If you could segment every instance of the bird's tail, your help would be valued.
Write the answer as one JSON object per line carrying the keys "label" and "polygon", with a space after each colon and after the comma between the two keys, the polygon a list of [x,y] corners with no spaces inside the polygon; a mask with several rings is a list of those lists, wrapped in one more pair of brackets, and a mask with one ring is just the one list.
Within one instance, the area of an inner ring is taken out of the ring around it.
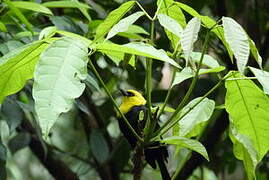
{"label": "bird's tail", "polygon": [[162,179],[165,180],[171,180],[170,176],[164,161],[163,159],[159,159],[158,157],[157,161],[159,168],[161,172]]}

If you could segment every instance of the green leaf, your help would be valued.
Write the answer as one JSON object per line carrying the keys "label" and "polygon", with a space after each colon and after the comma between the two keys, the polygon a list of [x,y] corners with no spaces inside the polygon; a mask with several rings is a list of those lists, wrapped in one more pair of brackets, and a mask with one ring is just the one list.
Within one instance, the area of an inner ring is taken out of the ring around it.
{"label": "green leaf", "polygon": [[[194,17],[201,19],[202,23],[208,28],[212,28],[217,22],[211,18],[207,16],[200,15],[199,13],[189,6],[185,4],[179,2],[175,2],[176,5],[181,8],[189,14]],[[219,26],[215,26],[211,31],[215,33],[217,36],[222,42],[226,48],[231,59],[232,61],[233,59],[233,54],[228,43],[226,41],[224,37],[224,34],[223,27]]]}
{"label": "green leaf", "polygon": [[8,41],[4,43],[0,44],[0,52],[4,55],[10,52],[11,51],[15,50],[15,49],[20,47],[24,45],[24,44],[19,41],[13,40],[9,40],[11,41]]}
{"label": "green leaf", "polygon": [[170,63],[172,65],[178,68],[180,68],[180,66],[172,59],[168,57],[165,51],[161,49],[159,50],[156,49],[152,46],[151,45],[140,42],[131,42],[133,43],[123,44],[125,45],[120,45],[112,43],[101,43],[96,46],[96,49],[99,51],[109,51],[122,52],[126,53],[131,54],[148,57]]}
{"label": "green leaf", "polygon": [[[6,148],[0,140],[0,173],[1,171],[0,175],[0,179],[3,180],[1,179],[5,180],[7,179],[6,164],[7,156],[7,152]],[[0,138],[1,140],[1,136]]]}
{"label": "green leaf", "polygon": [[49,38],[55,35],[57,31],[57,28],[54,26],[50,26],[45,28],[40,32],[39,36],[39,40],[46,38]]}
{"label": "green leaf", "polygon": [[[157,13],[162,14],[164,14],[175,20],[176,20],[177,23],[180,24],[181,27],[185,27],[186,26],[186,22],[185,17],[183,13],[179,7],[177,7],[174,1],[175,0],[158,0],[157,3],[158,8],[160,8],[159,12]],[[170,32],[166,30],[165,31],[166,33],[171,42],[173,47],[176,48],[177,45],[179,41],[179,39],[177,36]]]}
{"label": "green leaf", "polygon": [[88,9],[91,8],[87,5],[86,4],[74,1],[51,1],[43,3],[42,4],[43,6],[53,8],[84,8]]}
{"label": "green leaf", "polygon": [[0,59],[0,104],[1,104],[4,98],[9,95],[17,92],[22,89],[25,84],[27,80],[32,78],[35,66],[41,52],[42,52],[47,48],[48,44],[44,41],[38,41],[27,45],[25,45],[10,52],[1,58]]}
{"label": "green leaf", "polygon": [[91,76],[90,76],[88,73],[85,81],[85,84],[90,87],[94,87],[96,89],[94,90],[100,91],[101,90],[99,86],[97,81]]}
{"label": "green leaf", "polygon": [[103,163],[108,159],[109,155],[109,148],[106,141],[104,137],[100,131],[94,129],[90,135],[90,147],[92,152],[94,156],[101,165]]}
{"label": "green leaf", "polygon": [[116,35],[131,39],[138,40],[144,40],[145,38],[140,35],[131,33],[124,32],[120,32]]}
{"label": "green leaf", "polygon": [[50,19],[50,20],[57,28],[57,29],[66,31],[71,32],[78,34],[83,34],[84,32],[82,28],[72,19],[68,16],[52,16],[48,18]]}
{"label": "green leaf", "polygon": [[183,3],[178,2],[174,3],[177,5],[185,11],[194,17],[202,16],[199,14],[199,13],[189,6]]}
{"label": "green leaf", "polygon": [[23,14],[20,10],[13,5],[13,2],[9,1],[11,0],[6,0],[3,2],[5,2],[13,13],[17,16],[20,21],[26,25],[27,29],[31,31],[32,33],[33,31],[32,26],[30,22],[28,20]]}
{"label": "green leaf", "polygon": [[261,84],[263,87],[264,94],[265,93],[269,95],[269,72],[267,72],[263,70],[258,69],[251,67],[248,68],[250,69]]}
{"label": "green leaf", "polygon": [[31,39],[34,35],[38,35],[40,33],[36,32],[26,31],[21,31],[23,32],[18,32],[20,33],[15,34],[14,38],[16,39],[20,39],[26,37],[31,37]]}
{"label": "green leaf", "polygon": [[[195,72],[189,67],[184,68],[181,72],[176,72],[175,78],[172,84],[172,86],[179,84],[184,81],[195,76]],[[224,70],[226,68],[222,66],[220,66],[212,69],[200,69],[199,71],[199,75],[201,75],[209,73],[216,73]]]}
{"label": "green leaf", "polygon": [[234,145],[233,147],[233,151],[236,158],[243,161],[246,172],[249,180],[256,179],[255,174],[255,169],[258,163],[258,154],[253,145],[251,141],[248,137],[238,133],[232,123],[230,124],[229,135]]}
{"label": "green leaf", "polygon": [[249,38],[248,41],[249,39],[250,49],[253,56],[257,62],[260,68],[262,69],[262,59],[259,53],[255,44],[253,40]]}
{"label": "green leaf", "polygon": [[3,32],[7,32],[7,29],[5,25],[1,20],[0,23],[0,30]]}
{"label": "green leaf", "polygon": [[[202,64],[207,66],[211,68],[216,68],[220,67],[220,66],[217,60],[215,59],[211,56],[207,54],[204,54],[204,55],[203,59]],[[199,62],[201,57],[202,53],[198,52],[192,52],[190,55],[191,60],[195,62]],[[186,58],[185,55],[184,58]]]}
{"label": "green leaf", "polygon": [[[78,8],[81,12],[88,20],[90,23],[92,20],[88,12],[88,8],[90,7],[85,8],[87,7],[78,7]],[[79,4],[79,1],[77,0],[70,0],[72,1],[78,4]]]}
{"label": "green leaf", "polygon": [[180,42],[182,46],[183,51],[187,61],[188,63],[189,59],[189,58],[193,50],[193,46],[195,41],[198,39],[198,35],[200,28],[201,23],[199,18],[193,17],[188,23],[186,27],[183,31],[181,37]]}
{"label": "green leaf", "polygon": [[150,34],[141,27],[136,25],[130,25],[128,29],[124,32],[119,32],[118,35],[124,37],[132,39],[137,39],[141,40],[146,39],[138,34],[141,34],[148,35]]}
{"label": "green leaf", "polygon": [[[164,112],[172,113],[175,112],[175,109],[167,105],[166,105],[164,109]],[[160,103],[156,106],[159,108],[160,108],[165,104],[161,103]]]}
{"label": "green leaf", "polygon": [[[225,86],[227,90],[225,101],[225,106],[226,110],[229,114],[230,120],[234,125],[238,133],[248,137],[252,142],[255,148],[258,153],[259,160],[263,159],[262,158],[269,149],[269,110],[269,97],[262,92],[251,80],[244,79],[242,80],[230,80],[225,82]],[[237,73],[233,72],[233,78],[240,78],[245,77]]]}
{"label": "green leaf", "polygon": [[[108,56],[118,67],[120,63],[120,62],[124,60],[125,54],[124,52],[113,51],[107,50],[102,50],[104,51],[99,51],[101,52]],[[136,57],[132,56],[129,62],[130,65],[134,67],[135,65],[135,58]]]}
{"label": "green leaf", "polygon": [[116,35],[117,33],[127,31],[130,26],[142,16],[144,15],[144,12],[140,11],[138,12],[137,12],[125,18],[120,20],[117,24],[114,25],[108,33],[107,37],[105,38],[108,39],[109,39]]}
{"label": "green leaf", "polygon": [[92,43],[92,41],[80,35],[70,32],[59,30],[56,31],[56,32],[64,36],[69,37],[75,39],[79,41],[81,41],[88,45],[89,47]]}
{"label": "green leaf", "polygon": [[105,20],[98,26],[96,30],[96,34],[94,40],[96,41],[103,37],[109,32],[113,25],[115,25],[130,9],[134,6],[135,2],[136,1],[130,1],[123,4],[118,8],[109,13],[109,14]]}
{"label": "green leaf", "polygon": [[250,46],[249,44],[248,37],[241,25],[231,18],[227,17],[222,17],[223,26],[224,30],[224,35],[227,42],[230,46],[232,51],[234,54],[239,72],[243,74],[244,72],[244,70],[248,61],[250,50]]}
{"label": "green leaf", "polygon": [[183,29],[179,23],[177,23],[177,21],[170,17],[164,14],[160,14],[157,16],[160,23],[163,27],[175,35],[179,38],[180,38],[181,34],[183,30]]}
{"label": "green leaf", "polygon": [[24,1],[12,1],[11,3],[17,8],[25,9],[29,10],[43,13],[51,15],[52,15],[54,14],[50,11],[51,10],[42,5],[37,3]]}
{"label": "green leaf", "polygon": [[127,31],[125,31],[126,33],[141,34],[149,35],[150,34],[141,27],[137,25],[133,25],[129,26],[129,27]]}
{"label": "green leaf", "polygon": [[164,139],[160,141],[167,144],[169,144],[176,145],[182,147],[187,148],[196,152],[200,154],[206,159],[209,161],[209,158],[207,152],[205,148],[200,142],[196,140],[190,139],[183,137],[176,136],[172,136]]}
{"label": "green leaf", "polygon": [[210,28],[212,28],[216,23],[216,21],[207,16],[200,15],[200,14],[191,7],[185,4],[179,2],[175,2],[176,5],[181,8],[189,14],[194,17],[196,17],[200,19],[205,26],[205,27]]}
{"label": "green leaf", "polygon": [[39,123],[41,127],[43,135],[47,136],[51,128],[61,113],[69,111],[72,106],[74,99],[81,95],[85,88],[85,84],[80,81],[86,79],[87,73],[87,45],[81,41],[72,38],[64,37],[53,42],[42,54],[39,62],[37,65],[34,77],[33,94],[35,102],[35,107],[38,117]]}
{"label": "green leaf", "polygon": [[[207,98],[203,100],[196,106],[185,116],[179,121],[177,125],[179,126],[179,131],[177,135],[183,137],[181,136],[188,137],[193,137],[199,135],[202,131],[208,120],[209,120],[213,113],[215,107],[215,103],[214,101]],[[181,114],[183,114],[195,105],[201,98],[202,97],[200,97],[193,100],[184,107]]]}
{"label": "green leaf", "polygon": [[13,99],[8,97],[5,100],[1,106],[1,111],[4,116],[9,127],[9,130],[11,133],[14,132],[17,127],[21,124],[23,117],[23,113],[19,105]]}
{"label": "green leaf", "polygon": [[12,154],[16,153],[19,150],[25,147],[27,147],[30,142],[31,138],[31,137],[28,133],[20,132],[22,133],[18,133],[16,136],[9,140],[8,145],[9,148]]}

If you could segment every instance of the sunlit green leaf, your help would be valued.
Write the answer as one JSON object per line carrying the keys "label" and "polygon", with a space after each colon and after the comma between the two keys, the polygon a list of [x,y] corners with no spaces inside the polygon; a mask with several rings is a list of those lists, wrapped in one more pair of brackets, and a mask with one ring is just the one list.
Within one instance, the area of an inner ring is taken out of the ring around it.
{"label": "sunlit green leaf", "polygon": [[21,39],[25,37],[34,37],[32,36],[40,34],[37,32],[26,31],[23,31],[21,32],[20,32],[16,34],[15,33],[14,39]]}
{"label": "sunlit green leaf", "polygon": [[125,32],[120,32],[116,35],[131,39],[137,40],[141,40],[145,39],[145,38],[138,34],[131,33]]}
{"label": "sunlit green leaf", "polygon": [[241,25],[231,18],[227,17],[222,17],[223,26],[224,30],[224,35],[226,40],[230,46],[232,51],[234,54],[239,72],[243,74],[244,72],[244,70],[248,61],[250,51],[250,47],[247,34],[245,32]]}
{"label": "sunlit green leaf", "polygon": [[[206,98],[202,101],[196,106],[186,115],[179,121],[177,125],[179,126],[178,130],[179,130],[178,134],[175,135],[181,136],[188,137],[193,137],[199,135],[202,131],[206,123],[210,118],[211,117],[215,107],[215,103],[214,101],[207,98]],[[201,98],[202,97],[200,97],[193,100],[189,103],[183,108],[182,113],[183,114],[195,105]]]}
{"label": "sunlit green leaf", "polygon": [[234,154],[236,157],[238,159],[243,161],[246,172],[249,180],[255,179],[255,170],[256,166],[258,163],[258,156],[257,152],[254,147],[251,141],[248,137],[238,133],[232,123],[230,126],[229,135],[234,145],[233,150]]}
{"label": "sunlit green leaf", "polygon": [[173,137],[164,138],[164,139],[160,141],[167,144],[170,144],[182,147],[187,148],[196,152],[200,154],[206,159],[209,161],[209,158],[207,152],[205,148],[199,141],[178,136],[171,136]]}
{"label": "sunlit green leaf", "polygon": [[7,32],[7,29],[5,25],[1,20],[0,23],[0,31],[5,32]]}
{"label": "sunlit green leaf", "polygon": [[[195,72],[189,67],[184,68],[182,71],[179,72],[176,72],[175,78],[172,84],[172,86],[177,85],[175,84],[179,84],[184,81],[195,76]],[[199,71],[199,75],[210,73],[216,73],[224,70],[226,68],[222,66],[217,67],[212,69],[200,69]]]}
{"label": "sunlit green leaf", "polygon": [[[189,14],[194,17],[198,17],[207,28],[212,28],[217,22],[211,18],[210,17],[201,15],[191,7],[185,4],[179,2],[175,2],[176,5],[181,8]],[[227,43],[224,37],[224,34],[223,27],[219,26],[215,26],[211,31],[215,33],[219,39],[220,39],[226,48],[231,59],[232,61],[233,57],[233,53],[230,48],[229,44]]]}
{"label": "sunlit green leaf", "polygon": [[43,13],[51,15],[53,15],[53,13],[46,7],[40,4],[32,2],[22,1],[12,1],[12,4],[17,8],[25,9],[29,10]]}
{"label": "sunlit green leaf", "polygon": [[[225,82],[225,86],[227,90],[225,101],[225,107],[230,116],[230,120],[233,124],[238,133],[248,137],[253,144],[258,154],[258,160],[261,160],[262,158],[269,149],[269,110],[269,97],[262,92],[251,80],[244,79],[240,80],[230,80]],[[245,77],[238,73],[234,73],[231,78],[240,78]]]}
{"label": "sunlit green leaf", "polygon": [[109,13],[109,14],[103,22],[97,27],[96,34],[94,39],[97,40],[104,37],[106,34],[107,33],[109,32],[113,25],[115,25],[134,5],[135,3],[135,1],[130,1],[123,4],[118,8]]}
{"label": "sunlit green leaf", "polygon": [[253,56],[257,62],[260,68],[262,69],[262,59],[255,44],[253,40],[249,38],[248,41],[249,39],[250,49]]}
{"label": "sunlit green leaf", "polygon": [[[116,51],[104,50],[100,50],[100,52],[104,53],[106,55],[118,66],[120,63],[120,62],[124,60],[125,54],[124,52]],[[135,65],[135,56],[131,56],[131,58],[129,62],[130,65],[134,67]]]}
{"label": "sunlit green leaf", "polygon": [[[176,21],[180,26],[184,28],[186,26],[186,22],[185,17],[183,13],[180,8],[176,6],[174,0],[158,0],[157,3],[158,8],[160,8],[159,12],[157,13],[162,14],[164,14],[170,17]],[[172,45],[175,49],[177,45],[179,41],[179,40],[178,36],[174,35],[172,32],[168,31],[165,28],[165,31],[172,44]]]}
{"label": "sunlit green leaf", "polygon": [[39,36],[39,40],[40,40],[44,38],[49,38],[53,36],[54,36],[57,31],[57,28],[54,26],[50,26],[45,28],[40,32]]}
{"label": "sunlit green leaf", "polygon": [[[211,56],[207,54],[204,54],[204,55],[203,59],[202,64],[207,66],[211,68],[216,68],[220,66],[217,60],[215,59]],[[195,62],[199,62],[201,57],[202,53],[198,52],[192,52],[190,55],[191,60]],[[184,58],[186,58],[185,55]]]}
{"label": "sunlit green leaf", "polygon": [[51,1],[43,3],[42,4],[43,6],[53,8],[85,8],[89,9],[90,7],[87,5],[83,3],[74,1]]}
{"label": "sunlit green leaf", "polygon": [[168,57],[164,50],[158,50],[156,49],[152,46],[151,45],[140,42],[131,42],[133,43],[123,44],[125,45],[120,45],[112,43],[101,43],[96,46],[96,49],[99,51],[111,51],[122,52],[136,55],[143,56],[167,62],[178,68],[180,68],[180,66],[172,59]]}
{"label": "sunlit green leaf", "polygon": [[251,67],[249,67],[250,69],[254,74],[257,78],[259,82],[260,82],[263,87],[263,91],[267,94],[269,95],[269,72],[267,72],[263,70],[258,69]]}
{"label": "sunlit green leaf", "polygon": [[4,0],[4,1],[8,6],[13,13],[17,16],[20,21],[26,25],[27,29],[31,31],[31,32],[33,31],[32,26],[31,24],[21,11],[16,7],[15,7],[11,1],[9,0]]}
{"label": "sunlit green leaf", "polygon": [[0,58],[0,103],[3,101],[4,97],[17,92],[22,89],[25,84],[27,80],[32,78],[35,66],[40,54],[41,53],[46,49],[49,44],[44,41],[36,41],[38,42],[31,43],[16,49],[10,52],[4,56]]}
{"label": "sunlit green leaf", "polygon": [[138,12],[137,12],[125,18],[120,20],[117,24],[114,25],[108,33],[107,37],[105,38],[108,39],[109,39],[116,35],[117,33],[127,31],[130,26],[138,19],[145,14],[143,13],[145,12],[140,11]]}
{"label": "sunlit green leaf", "polygon": [[160,14],[157,16],[160,23],[164,28],[171,32],[175,35],[180,38],[181,34],[183,30],[183,29],[180,24],[177,23],[177,21],[170,17],[164,14]]}
{"label": "sunlit green leaf", "polygon": [[[88,20],[90,22],[92,21],[92,17],[91,19],[89,12],[88,14],[88,8],[90,7],[78,7],[78,8],[81,12]],[[77,0],[70,0],[73,1],[79,4],[79,1]]]}
{"label": "sunlit green leaf", "polygon": [[181,37],[180,42],[182,46],[183,51],[187,61],[188,63],[189,59],[189,58],[193,50],[194,43],[195,43],[198,38],[198,34],[200,29],[200,25],[201,23],[199,18],[193,17],[188,23],[186,27],[183,31]]}
{"label": "sunlit green leaf", "polygon": [[149,34],[146,30],[142,29],[144,28],[137,25],[132,25],[127,29],[128,30],[124,32],[128,33],[139,34],[142,34],[149,35]]}
{"label": "sunlit green leaf", "polygon": [[72,106],[74,99],[81,95],[85,88],[85,84],[80,81],[86,79],[87,73],[87,46],[81,41],[74,39],[65,37],[55,41],[42,53],[39,63],[37,65],[34,77],[33,94],[35,102],[35,107],[38,117],[39,122],[44,136],[45,135],[46,138],[51,128],[61,113],[69,111]]}
{"label": "sunlit green leaf", "polygon": [[79,40],[80,41],[84,42],[85,44],[89,45],[93,42],[92,41],[80,35],[70,32],[59,30],[56,31],[56,32],[64,36]]}

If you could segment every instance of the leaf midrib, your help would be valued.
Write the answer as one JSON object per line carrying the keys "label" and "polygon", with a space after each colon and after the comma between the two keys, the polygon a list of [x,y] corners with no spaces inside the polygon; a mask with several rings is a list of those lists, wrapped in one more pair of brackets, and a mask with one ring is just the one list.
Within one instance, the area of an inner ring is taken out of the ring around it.
{"label": "leaf midrib", "polygon": [[57,83],[55,82],[58,82],[59,78],[61,75],[63,68],[64,66],[65,68],[65,63],[67,62],[68,58],[67,58],[70,53],[69,49],[73,46],[72,42],[68,47],[67,45],[67,52],[64,57],[63,64],[60,68],[60,70],[58,72],[58,76],[57,76],[55,81],[54,82],[53,88],[52,88],[50,93],[50,97],[52,97],[52,98],[49,98],[49,102],[48,104],[49,106],[47,107],[50,107],[51,104],[55,104],[52,102],[54,98],[53,97],[54,97],[55,93],[55,88]]}
{"label": "leaf midrib", "polygon": [[245,107],[250,120],[251,126],[254,132],[256,141],[257,142],[258,150],[260,151],[261,149],[259,140],[257,135],[257,131],[254,125],[253,119],[249,110],[245,99],[242,91],[238,83],[238,80],[235,81],[237,86],[239,90],[239,92],[243,101]]}

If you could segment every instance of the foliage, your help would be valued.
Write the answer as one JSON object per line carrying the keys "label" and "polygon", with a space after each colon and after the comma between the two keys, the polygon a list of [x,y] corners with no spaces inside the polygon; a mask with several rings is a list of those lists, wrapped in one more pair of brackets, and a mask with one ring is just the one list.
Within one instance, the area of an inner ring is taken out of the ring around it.
{"label": "foliage", "polygon": [[[236,159],[242,161],[245,171],[239,174],[250,179],[268,179],[269,121],[269,100],[268,96],[269,86],[268,58],[269,36],[260,37],[267,31],[264,18],[269,16],[268,12],[259,13],[257,1],[253,11],[256,15],[248,15],[259,19],[255,26],[259,33],[256,37],[248,26],[233,18],[239,6],[230,2],[229,14],[221,12],[216,14],[219,20],[212,18],[212,5],[187,4],[170,0],[162,0],[145,2],[135,1],[80,1],[76,0],[64,1],[18,1],[4,0],[0,7],[0,105],[0,179],[7,179],[49,179],[53,178],[76,179],[128,179],[133,176],[137,177],[133,170],[137,157],[133,158],[128,144],[121,136],[115,115],[119,112],[140,145],[135,150],[160,140],[160,145],[175,146],[169,150],[170,158],[168,162],[172,179],[179,179],[226,176],[228,174],[235,175],[235,169],[241,169]],[[148,116],[143,136],[138,135],[118,108],[119,104],[117,97],[118,89],[136,89],[143,93],[147,100],[147,111],[157,117]],[[142,180],[152,176],[160,178],[160,171],[153,171],[146,165],[142,174]],[[21,168],[24,162],[17,157],[19,153],[28,155],[27,168]],[[160,129],[154,130],[156,117],[160,122]],[[37,167],[37,173],[33,173],[30,165]],[[44,168],[48,169],[48,174],[44,174]],[[142,161],[144,155],[138,156]],[[31,162],[32,158],[40,160]],[[234,1],[240,4],[241,0]]]}

